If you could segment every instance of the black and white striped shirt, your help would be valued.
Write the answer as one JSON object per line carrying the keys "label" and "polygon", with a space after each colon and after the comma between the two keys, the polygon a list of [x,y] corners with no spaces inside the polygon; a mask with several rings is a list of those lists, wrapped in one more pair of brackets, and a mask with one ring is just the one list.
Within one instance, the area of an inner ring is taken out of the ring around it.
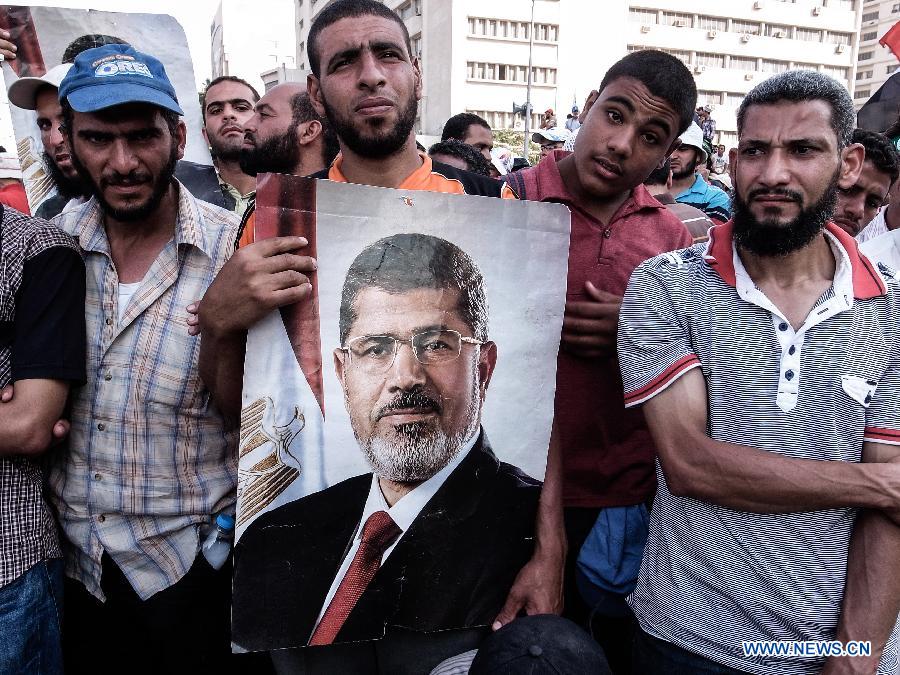
{"label": "black and white striped shirt", "polygon": [[[896,328],[900,323],[900,283],[859,254],[853,239],[831,224],[825,232],[837,262],[833,286],[823,294],[797,332],[749,278],[733,247],[731,223],[711,229],[710,242],[653,258],[637,268],[630,281],[621,310],[618,343],[627,406],[638,405],[656,395],[688,370],[700,367],[706,381],[709,403],[709,436],[718,441],[746,445],[795,458],[860,462],[864,440],[900,445],[900,353]],[[658,490],[638,583],[630,601],[644,631],[727,666],[759,675],[787,675],[819,672],[825,659],[743,656],[742,640],[806,641],[833,639],[841,609],[849,545],[856,509],[779,514],[743,513],[692,498],[672,496],[657,461]],[[896,627],[884,653],[879,673],[899,673]]]}

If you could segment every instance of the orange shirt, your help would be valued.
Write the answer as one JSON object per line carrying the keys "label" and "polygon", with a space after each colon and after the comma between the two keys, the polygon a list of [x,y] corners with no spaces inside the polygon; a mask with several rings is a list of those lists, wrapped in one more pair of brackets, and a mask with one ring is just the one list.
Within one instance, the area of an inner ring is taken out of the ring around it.
{"label": "orange shirt", "polygon": [[[509,185],[488,177],[457,169],[441,163],[434,163],[427,154],[419,153],[423,161],[420,167],[408,176],[397,188],[412,191],[430,191],[453,194],[471,194],[500,197],[506,199],[518,199],[517,195]],[[339,154],[328,171],[322,171],[312,176],[337,182],[348,183],[341,170],[342,156]],[[255,209],[247,215],[238,244],[239,248],[251,243],[255,240]]]}

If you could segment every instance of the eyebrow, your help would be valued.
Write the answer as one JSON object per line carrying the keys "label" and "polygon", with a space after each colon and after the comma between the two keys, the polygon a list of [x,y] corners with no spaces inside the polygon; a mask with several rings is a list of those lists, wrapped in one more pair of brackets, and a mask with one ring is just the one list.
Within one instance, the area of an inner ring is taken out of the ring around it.
{"label": "eyebrow", "polygon": [[[637,110],[631,100],[625,97],[614,95],[605,100],[606,104],[610,102],[619,104],[632,114]],[[652,116],[647,119],[644,123],[650,125],[658,126],[667,135],[671,133],[671,128],[668,122],[663,118]]]}
{"label": "eyebrow", "polygon": [[233,98],[235,99],[223,100],[214,100],[206,104],[206,108],[208,111],[210,107],[214,105],[223,105],[227,103],[231,104],[233,106],[237,104],[244,103],[252,107],[250,101],[244,98]]}
{"label": "eyebrow", "polygon": [[349,48],[335,53],[328,62],[329,69],[337,61],[343,59],[353,59],[359,56],[359,54],[367,48],[373,52],[381,51],[389,49],[393,49],[398,51],[402,54],[406,55],[406,50],[397,43],[390,41],[383,41],[357,47]]}
{"label": "eyebrow", "polygon": [[271,106],[267,103],[257,103],[254,109],[256,113],[257,112],[271,110],[273,110]]}

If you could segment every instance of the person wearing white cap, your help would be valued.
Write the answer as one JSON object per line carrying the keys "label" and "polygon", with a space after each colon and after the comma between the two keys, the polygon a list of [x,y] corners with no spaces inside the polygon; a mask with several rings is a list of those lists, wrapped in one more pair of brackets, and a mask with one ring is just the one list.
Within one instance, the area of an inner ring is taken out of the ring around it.
{"label": "person wearing white cap", "polygon": [[546,156],[554,150],[562,149],[565,142],[571,135],[571,132],[564,128],[557,127],[549,129],[542,129],[535,131],[532,135],[532,142],[536,143],[540,145],[542,158]]}
{"label": "person wearing white cap", "polygon": [[722,190],[707,183],[697,171],[698,166],[705,164],[708,155],[703,148],[703,134],[699,126],[694,121],[686,132],[681,135],[681,145],[670,155],[673,178],[671,191],[677,202],[688,204],[700,209],[716,222],[726,222],[730,217],[731,204],[728,195]]}
{"label": "person wearing white cap", "polygon": [[71,161],[71,156],[67,141],[60,130],[62,123],[62,110],[59,102],[58,91],[61,82],[72,66],[69,62],[54,67],[40,77],[26,77],[20,78],[11,84],[8,91],[9,102],[18,107],[29,110],[35,110],[37,114],[37,125],[40,130],[43,149],[43,163],[50,178],[57,189],[57,193],[40,203],[35,213],[38,217],[49,219],[61,212],[71,199],[83,197],[85,193],[84,185]]}

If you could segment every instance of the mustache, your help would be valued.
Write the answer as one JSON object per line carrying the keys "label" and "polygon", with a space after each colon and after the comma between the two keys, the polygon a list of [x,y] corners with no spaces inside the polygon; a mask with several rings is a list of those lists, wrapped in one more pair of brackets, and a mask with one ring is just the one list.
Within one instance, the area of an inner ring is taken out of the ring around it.
{"label": "mustache", "polygon": [[784,188],[758,188],[749,192],[747,198],[748,203],[761,195],[772,196],[779,196],[802,204],[802,195],[795,191]]}
{"label": "mustache", "polygon": [[135,170],[126,174],[114,173],[106,176],[102,176],[100,181],[101,187],[112,186],[125,186],[146,183],[152,181],[152,176],[147,172]]}
{"label": "mustache", "polygon": [[413,391],[411,392],[403,392],[390,402],[377,410],[375,418],[377,420],[396,410],[411,409],[429,410],[440,414],[443,408],[437,400],[419,391]]}

